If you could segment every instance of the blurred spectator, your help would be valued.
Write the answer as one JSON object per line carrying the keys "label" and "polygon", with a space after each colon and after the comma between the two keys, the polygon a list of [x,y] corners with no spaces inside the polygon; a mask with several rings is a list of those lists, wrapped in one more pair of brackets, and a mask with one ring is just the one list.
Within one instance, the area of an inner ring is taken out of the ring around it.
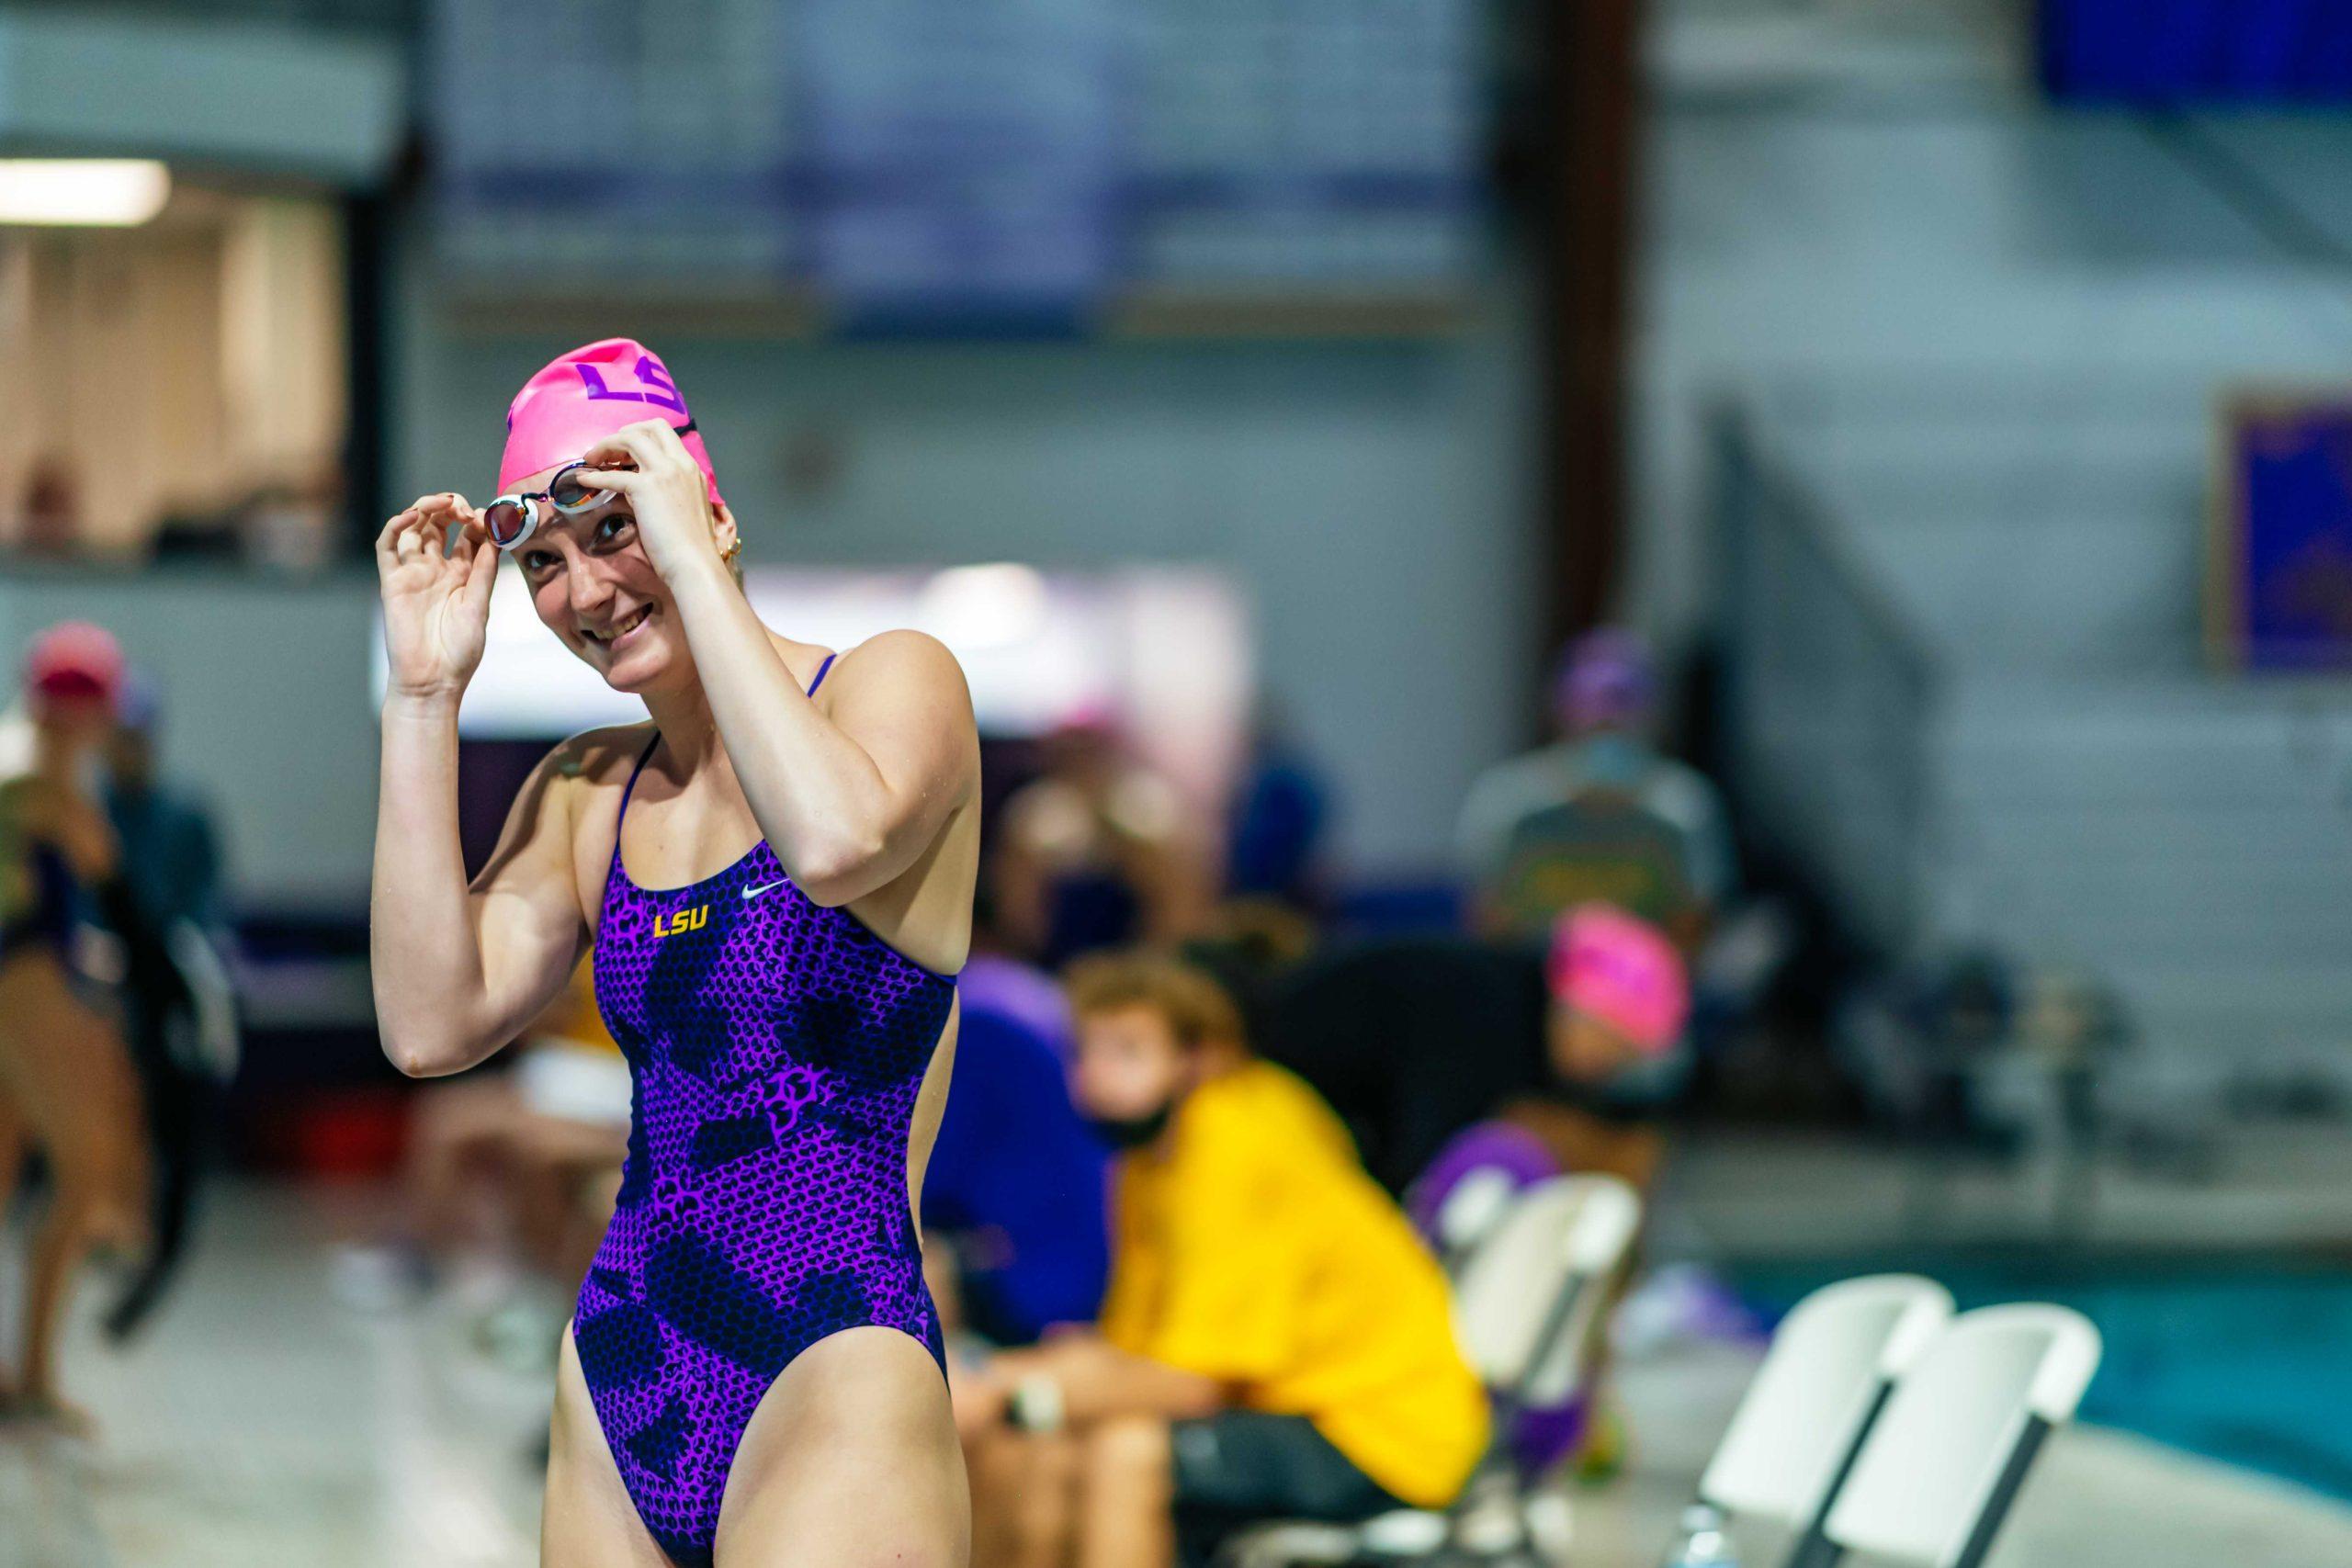
{"label": "blurred spectator", "polygon": [[955,1080],[924,1175],[921,1204],[927,1246],[954,1262],[951,1279],[931,1270],[944,1318],[999,1344],[1030,1344],[1054,1324],[1091,1322],[1099,1308],[1108,1269],[1107,1154],[1071,1104],[1067,1074],[1072,1047],[1067,1006],[1057,987],[1043,972],[1001,953],[985,897],[976,910],[975,950],[960,975]]}
{"label": "blurred spectator", "polygon": [[1539,942],[1563,910],[1588,902],[1611,903],[1668,931],[1688,955],[1695,953],[1731,887],[1735,867],[1725,814],[1714,786],[1698,773],[1658,753],[1648,735],[1656,720],[1656,678],[1647,652],[1629,633],[1603,629],[1577,641],[1564,654],[1554,685],[1554,715],[1563,738],[1554,745],[1492,767],[1473,784],[1461,816],[1458,846],[1473,886],[1477,928],[1491,934]]}
{"label": "blurred spectator", "polygon": [[[1646,1190],[1651,1184],[1661,1150],[1661,1134],[1642,1112],[1657,1109],[1679,1078],[1672,1053],[1681,1039],[1690,999],[1682,959],[1664,932],[1607,905],[1586,905],[1559,919],[1544,960],[1548,999],[1544,1029],[1547,1073],[1537,1091],[1504,1101],[1496,1119],[1476,1123],[1450,1140],[1416,1180],[1407,1201],[1417,1225],[1436,1242],[1452,1188],[1476,1170],[1499,1172],[1516,1188],[1561,1172],[1606,1172]],[[1623,1461],[1623,1421],[1599,1395],[1609,1376],[1609,1349],[1603,1335],[1588,1348],[1591,1370],[1567,1401],[1518,1409],[1507,1436],[1523,1472],[1536,1474],[1575,1453],[1588,1474],[1606,1473]],[[1612,1283],[1612,1299],[1630,1280],[1630,1267]]]}
{"label": "blurred spectator", "polygon": [[158,779],[154,752],[160,705],[153,679],[135,670],[124,678],[107,749],[106,807],[122,853],[111,920],[124,953],[123,1014],[126,1036],[140,1074],[153,1168],[153,1248],[107,1317],[109,1333],[122,1338],[142,1325],[178,1268],[187,1243],[205,1151],[216,1118],[219,1089],[233,1073],[239,1052],[234,996],[219,949],[228,931],[221,904],[219,840],[204,803]]}
{"label": "blurred spectator", "polygon": [[119,850],[89,785],[92,761],[109,730],[122,671],[122,657],[111,635],[88,623],[65,623],[40,633],[27,654],[23,685],[31,728],[29,766],[0,781],[0,1217],[5,1215],[27,1153],[42,1155],[49,1173],[49,1202],[32,1231],[22,1269],[21,1354],[11,1368],[15,1385],[0,1382],[0,1414],[85,1427],[87,1418],[58,1394],[59,1332],[81,1264],[96,1247],[132,1251],[145,1239],[150,1172],[137,1073],[93,957],[85,922],[107,888],[119,888]]}
{"label": "blurred spectator", "polygon": [[17,548],[26,555],[59,558],[72,558],[83,548],[80,491],[75,476],[63,458],[51,454],[40,459],[31,469],[27,483],[16,542]]}
{"label": "blurred spectator", "polygon": [[1564,1168],[1612,1172],[1645,1186],[1660,1152],[1654,1123],[1672,1103],[1688,1066],[1680,1039],[1640,1050],[1580,993],[1573,967],[1556,958],[1575,920],[1564,916],[1546,944],[1498,943],[1446,936],[1386,939],[1344,947],[1306,964],[1279,987],[1268,1006],[1264,1052],[1312,1085],[1344,1118],[1363,1146],[1368,1168],[1388,1191],[1401,1193],[1465,1127],[1506,1111],[1544,1141]]}
{"label": "blurred spectator", "polygon": [[565,991],[528,1027],[510,1069],[470,1075],[422,1091],[412,1135],[405,1184],[415,1262],[427,1266],[470,1254],[496,1278],[518,1260],[560,1280],[574,1280],[585,1272],[607,1221],[626,1149],[633,1109],[629,1067],[603,1023],[594,997],[592,963],[582,963]]}
{"label": "blurred spectator", "polygon": [[1064,726],[1044,739],[1042,774],[1012,793],[1002,808],[999,840],[989,872],[1001,920],[1013,948],[1052,971],[1080,953],[1140,939],[1165,943],[1189,933],[1197,923],[1208,880],[1195,837],[1187,832],[1182,799],[1172,784],[1127,754],[1114,728],[1105,720],[1089,719]]}
{"label": "blurred spectator", "polygon": [[196,794],[157,776],[156,744],[161,715],[157,687],[145,673],[134,671],[126,680],[107,754],[108,782],[106,793],[107,809],[124,852],[124,875],[143,915],[164,930],[184,920],[207,932],[219,932],[224,926],[219,837],[209,807]]}
{"label": "blurred spectator", "polygon": [[1315,909],[1322,904],[1318,856],[1329,815],[1328,788],[1277,710],[1270,703],[1261,707],[1253,733],[1251,751],[1233,802],[1226,881],[1227,897],[1274,900],[1299,909]]}
{"label": "blurred spectator", "polygon": [[255,562],[280,570],[299,572],[317,570],[326,565],[334,540],[334,525],[343,506],[343,480],[339,466],[322,463],[300,479],[276,481],[258,486],[237,505],[234,528],[245,555]]}
{"label": "blurred spectator", "polygon": [[1457,1494],[1487,1445],[1485,1398],[1454,1343],[1445,1280],[1397,1208],[1364,1175],[1337,1119],[1295,1077],[1247,1055],[1233,1002],[1200,972],[1162,958],[1105,954],[1074,967],[1069,987],[1079,1032],[1075,1097],[1120,1155],[1112,1282],[1098,1332],[1057,1337],[1034,1350],[1007,1352],[956,1378],[956,1413],[973,1466],[976,1561],[989,1567],[1072,1561],[1086,1568],[1178,1560],[1200,1564],[1233,1529],[1269,1516],[1351,1519],[1398,1505],[1442,1506]]}

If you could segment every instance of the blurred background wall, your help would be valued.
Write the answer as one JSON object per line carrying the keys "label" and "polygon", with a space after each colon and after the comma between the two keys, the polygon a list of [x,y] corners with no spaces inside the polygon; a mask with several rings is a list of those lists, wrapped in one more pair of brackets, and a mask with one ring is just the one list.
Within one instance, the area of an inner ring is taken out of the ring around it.
{"label": "blurred background wall", "polygon": [[[460,157],[512,45],[456,49],[430,9],[395,0],[242,0],[199,25],[173,5],[16,5],[0,13],[0,128],[17,147],[171,153],[181,179],[159,220],[137,231],[19,232],[0,254],[0,340],[16,372],[0,398],[27,435],[0,462],[20,543],[46,503],[75,512],[85,561],[159,569],[135,578],[29,558],[0,595],[8,640],[65,603],[141,635],[234,604],[241,636],[155,637],[188,770],[227,805],[247,901],[351,902],[364,880],[373,775],[360,661],[334,655],[310,682],[255,650],[363,640],[371,592],[355,547],[375,521],[422,490],[486,487],[503,400],[552,350],[596,333],[638,332],[669,354],[751,513],[753,563],[930,568],[989,557],[1082,570],[1135,561],[1215,562],[1249,597],[1261,682],[1345,786],[1335,856],[1363,885],[1442,881],[1464,784],[1537,731],[1542,654],[1589,600],[1649,630],[1683,682],[1682,730],[1730,763],[1746,830],[1881,952],[1976,942],[2025,946],[2123,984],[2158,1046],[2148,1070],[2195,1077],[2238,1054],[2325,1065],[2351,991],[2339,973],[2346,744],[2330,686],[2227,675],[2209,659],[2207,542],[2220,401],[2237,385],[2324,382],[2352,334],[2344,122],[2272,105],[2180,107],[2050,98],[2022,0],[1662,0],[1649,7],[1633,93],[1624,363],[1589,373],[1624,391],[1623,547],[1606,489],[1575,460],[1572,318],[1611,270],[1607,237],[1550,227],[1557,190],[1525,175],[1532,123],[1561,135],[1548,86],[1502,67],[1489,78],[1495,207],[1440,302],[1127,313],[1104,332],[863,333],[724,283],[651,299],[610,288],[502,288]],[[319,740],[299,768],[244,739],[262,692],[287,729]],[[1516,62],[1529,8],[1482,12],[1497,59]],[[217,564],[230,534],[262,577]],[[753,13],[704,6],[711,38]],[[199,372],[207,398],[154,390]]]}
{"label": "blurred background wall", "polygon": [[[1696,4],[1664,6],[1653,41],[1642,319],[1634,364],[1635,600],[1648,621],[1704,639],[1736,617],[1719,441],[1734,418],[1803,491],[1805,538],[1826,544],[1839,570],[1805,576],[1812,598],[1774,611],[1791,622],[1871,610],[1862,644],[1777,668],[1790,703],[1812,702],[1831,671],[1901,668],[1910,698],[1856,696],[1850,725],[1809,745],[1782,732],[1759,787],[1781,802],[1780,823],[1891,943],[1993,942],[2116,977],[2156,1046],[2150,1074],[2200,1085],[2266,1056],[2332,1072],[2351,931],[2336,892],[2352,868],[2341,720],[2333,686],[2222,673],[2207,660],[2205,525],[2217,479],[2216,401],[2235,385],[2330,383],[2352,342],[2346,265],[2352,125],[2283,106],[2072,106],[2057,113],[2033,92],[2032,6]],[[1879,811],[1838,812],[1833,779],[1885,776],[1892,748],[1911,776],[1862,794]],[[1889,882],[1917,897],[1890,908]]]}
{"label": "blurred background wall", "polygon": [[[157,132],[233,192],[256,182],[299,194],[254,205],[185,186],[164,224],[99,237],[107,265],[72,271],[77,299],[103,299],[103,333],[38,292],[45,268],[79,255],[70,237],[10,249],[24,336],[20,393],[53,422],[74,408],[107,410],[105,451],[73,452],[85,545],[135,558],[164,511],[222,509],[266,487],[285,490],[285,509],[334,509],[336,545],[293,548],[300,568],[342,571],[344,510],[379,518],[424,490],[489,491],[504,402],[533,367],[583,337],[631,333],[657,344],[677,370],[748,517],[752,561],[933,567],[985,557],[1086,569],[1139,560],[1217,561],[1255,603],[1263,684],[1351,782],[1340,833],[1347,855],[1377,875],[1442,875],[1452,814],[1472,773],[1523,739],[1530,720],[1529,652],[1544,634],[1533,457],[1539,387],[1528,264],[1507,243],[1494,247],[1435,326],[1373,310],[1361,323],[1306,321],[1101,341],[837,343],[770,315],[748,331],[721,309],[538,301],[523,315],[448,287],[418,194],[414,147],[435,144],[435,93],[420,83],[407,125],[381,121],[397,79],[431,52],[421,6],[246,0],[193,43],[167,6],[18,7],[0,34],[47,83],[40,96],[0,99],[0,115],[63,136],[75,106],[146,88],[171,96]],[[239,817],[241,891],[257,900],[356,896],[364,879],[374,765],[363,749],[335,749],[334,784],[281,771],[263,750],[194,741],[187,763]],[[341,593],[322,586],[284,599],[203,581],[74,585],[90,612],[169,615],[230,592],[254,646],[294,640],[334,603],[358,626],[370,612],[372,583],[354,572]],[[215,713],[247,703],[250,649],[182,648],[169,672],[177,728],[211,737]],[[141,389],[164,386],[158,353],[220,363],[218,401],[164,398],[186,430],[141,425]],[[361,495],[328,494],[319,433],[343,425],[341,363],[356,354]],[[284,694],[306,734],[347,735],[356,689],[313,682]],[[322,71],[344,74],[318,125],[253,107],[318,90]],[[334,354],[324,365],[272,348],[279,326]],[[175,288],[161,310],[194,327],[163,331],[133,301]],[[46,391],[49,357],[75,366],[67,400]],[[107,136],[154,150],[139,116]],[[367,225],[348,279],[343,255],[355,220]],[[364,313],[344,350],[348,290]],[[29,481],[0,467],[0,489]]]}

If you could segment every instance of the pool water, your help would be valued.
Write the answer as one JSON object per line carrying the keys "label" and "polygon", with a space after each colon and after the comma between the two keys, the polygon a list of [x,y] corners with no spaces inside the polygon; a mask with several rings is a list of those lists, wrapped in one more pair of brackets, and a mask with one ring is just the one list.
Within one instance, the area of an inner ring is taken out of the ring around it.
{"label": "pool water", "polygon": [[1766,1266],[1729,1271],[1744,1298],[1775,1317],[1813,1288],[1852,1275],[1896,1269],[1926,1274],[1947,1284],[1962,1310],[2009,1301],[2047,1301],[2072,1307],[2098,1325],[2105,1342],[2104,1359],[2080,1408],[2081,1420],[2120,1428],[2352,1500],[2352,1269],[2317,1266],[1951,1262],[1914,1259],[1836,1265]]}

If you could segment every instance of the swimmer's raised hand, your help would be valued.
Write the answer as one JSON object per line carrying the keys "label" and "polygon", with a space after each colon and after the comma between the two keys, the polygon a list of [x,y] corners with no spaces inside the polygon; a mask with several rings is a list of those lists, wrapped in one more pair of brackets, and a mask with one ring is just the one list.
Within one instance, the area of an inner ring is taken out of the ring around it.
{"label": "swimmer's raised hand", "polygon": [[595,482],[626,497],[634,518],[638,538],[650,563],[666,582],[675,583],[681,570],[723,565],[722,548],[733,536],[733,520],[709,504],[706,478],[673,425],[658,419],[623,426],[583,456],[582,461],[597,469]]}
{"label": "swimmer's raised hand", "polygon": [[[389,520],[375,543],[390,669],[390,694],[404,697],[457,699],[483,657],[490,600],[499,558],[476,511],[461,495],[442,492],[425,496]],[[450,547],[443,546],[453,524],[458,529]]]}

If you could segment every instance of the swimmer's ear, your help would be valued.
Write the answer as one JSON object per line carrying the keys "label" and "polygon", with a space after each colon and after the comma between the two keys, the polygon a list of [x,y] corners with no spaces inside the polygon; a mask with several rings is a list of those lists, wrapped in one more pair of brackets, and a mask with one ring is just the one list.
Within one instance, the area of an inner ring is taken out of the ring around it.
{"label": "swimmer's ear", "polygon": [[741,568],[738,558],[740,552],[740,534],[731,511],[723,501],[711,504],[714,541],[740,587],[741,581]]}

